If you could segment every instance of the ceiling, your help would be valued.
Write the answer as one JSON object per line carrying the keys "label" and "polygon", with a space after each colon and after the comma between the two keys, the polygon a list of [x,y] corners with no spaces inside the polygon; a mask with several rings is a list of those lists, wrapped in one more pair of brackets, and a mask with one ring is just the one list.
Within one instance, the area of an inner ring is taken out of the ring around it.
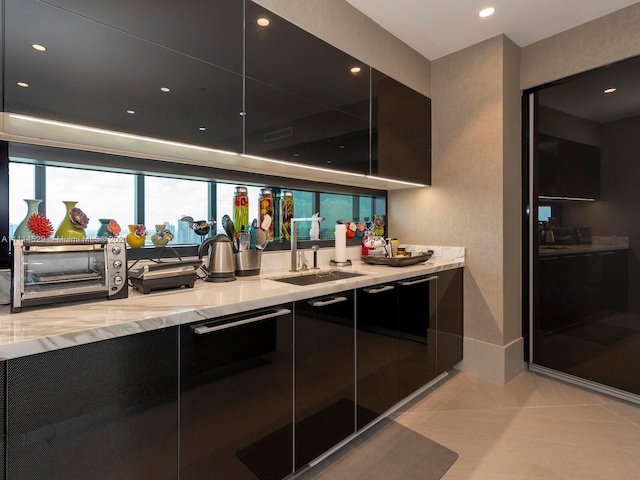
{"label": "ceiling", "polygon": [[[345,0],[431,61],[501,34],[504,34],[519,46],[523,47],[636,3],[634,0],[438,0]],[[489,5],[495,7],[496,11],[491,17],[479,18],[478,12]]]}

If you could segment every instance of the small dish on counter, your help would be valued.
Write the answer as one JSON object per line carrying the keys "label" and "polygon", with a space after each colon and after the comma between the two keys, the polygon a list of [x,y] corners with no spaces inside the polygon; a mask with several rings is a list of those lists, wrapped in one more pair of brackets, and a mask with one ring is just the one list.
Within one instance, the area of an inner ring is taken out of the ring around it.
{"label": "small dish on counter", "polygon": [[386,257],[378,256],[361,256],[361,260],[367,264],[376,265],[385,265],[398,267],[414,265],[429,260],[432,256],[434,252],[430,250],[417,255],[407,256]]}

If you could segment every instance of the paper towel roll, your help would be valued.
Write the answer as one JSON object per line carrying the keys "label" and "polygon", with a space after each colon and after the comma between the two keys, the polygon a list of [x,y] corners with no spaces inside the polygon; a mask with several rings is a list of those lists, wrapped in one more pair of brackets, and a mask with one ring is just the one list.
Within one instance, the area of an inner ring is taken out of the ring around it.
{"label": "paper towel roll", "polygon": [[346,247],[346,224],[336,224],[335,229],[335,262],[347,262]]}

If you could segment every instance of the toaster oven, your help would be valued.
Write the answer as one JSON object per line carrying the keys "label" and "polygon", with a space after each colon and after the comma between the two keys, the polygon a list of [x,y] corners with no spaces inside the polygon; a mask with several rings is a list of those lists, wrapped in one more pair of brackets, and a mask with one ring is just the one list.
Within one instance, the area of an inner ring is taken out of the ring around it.
{"label": "toaster oven", "polygon": [[20,312],[23,307],[34,306],[92,299],[116,299],[128,297],[126,249],[125,238],[87,238],[77,239],[55,238],[53,239],[13,240],[12,245],[11,312]]}

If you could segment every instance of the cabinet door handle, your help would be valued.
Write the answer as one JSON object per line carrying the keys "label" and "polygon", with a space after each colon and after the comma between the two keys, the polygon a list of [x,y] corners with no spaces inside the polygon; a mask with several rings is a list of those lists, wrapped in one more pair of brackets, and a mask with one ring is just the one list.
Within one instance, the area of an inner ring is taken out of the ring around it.
{"label": "cabinet door handle", "polygon": [[345,297],[335,297],[329,300],[317,300],[309,302],[313,307],[321,307],[338,303],[342,303],[348,299]]}
{"label": "cabinet door handle", "polygon": [[432,281],[437,279],[440,278],[436,275],[437,276],[432,276],[427,278],[423,278],[415,280],[409,281],[400,281],[397,283],[401,286],[410,286],[423,283]]}
{"label": "cabinet door handle", "polygon": [[393,285],[388,285],[384,286],[378,287],[367,288],[363,290],[365,293],[372,294],[376,294],[391,290],[395,288]]}
{"label": "cabinet door handle", "polygon": [[615,255],[615,252],[599,252],[598,255]]}
{"label": "cabinet door handle", "polygon": [[255,322],[286,315],[291,313],[291,310],[287,309],[279,309],[265,314],[224,324],[215,324],[211,326],[211,322],[207,322],[207,324],[192,325],[191,328],[196,334],[201,335],[223,330]]}

